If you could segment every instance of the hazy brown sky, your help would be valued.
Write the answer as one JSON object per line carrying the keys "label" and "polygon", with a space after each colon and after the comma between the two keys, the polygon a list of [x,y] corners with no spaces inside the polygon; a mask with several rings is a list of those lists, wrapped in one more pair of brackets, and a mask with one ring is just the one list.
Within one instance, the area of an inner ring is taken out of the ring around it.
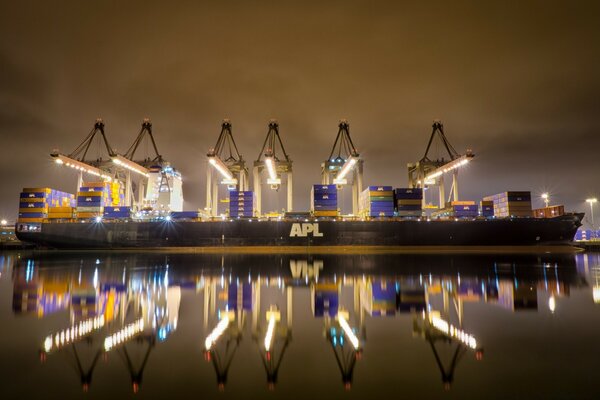
{"label": "hazy brown sky", "polygon": [[[459,152],[471,147],[478,157],[461,175],[462,198],[478,200],[484,195],[507,190],[531,190],[535,196],[548,189],[556,203],[565,203],[569,209],[585,210],[585,197],[600,194],[600,136],[596,126],[600,102],[600,3],[592,1],[486,2],[281,1],[157,2],[5,1],[0,4],[0,137],[2,141],[0,215],[14,219],[21,187],[48,186],[75,192],[75,174],[51,164],[48,154],[55,146],[68,153],[74,149],[90,130],[96,117],[103,117],[112,147],[124,152],[135,138],[144,117],[151,117],[160,152],[183,173],[186,209],[204,207],[206,152],[216,142],[222,118],[230,117],[239,149],[249,162],[257,157],[271,117],[279,120],[281,136],[295,164],[295,208],[308,209],[310,184],[320,181],[320,163],[329,155],[340,117],[349,119],[353,139],[365,162],[365,184],[406,186],[406,163],[422,158],[434,118],[443,120],[448,138]],[[284,198],[272,196],[267,205],[283,208]]]}

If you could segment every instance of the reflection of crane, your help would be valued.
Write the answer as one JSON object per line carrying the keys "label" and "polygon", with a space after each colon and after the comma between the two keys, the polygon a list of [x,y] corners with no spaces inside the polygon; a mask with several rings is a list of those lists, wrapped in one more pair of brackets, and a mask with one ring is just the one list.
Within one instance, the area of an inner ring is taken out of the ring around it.
{"label": "reflection of crane", "polygon": [[[256,332],[255,337],[258,341],[259,337],[264,339],[259,348],[261,358],[267,377],[267,385],[270,390],[274,389],[278,379],[278,373],[286,350],[292,338],[291,325],[291,310],[288,309],[288,325],[281,324],[281,314],[277,307],[271,306],[266,314],[267,326],[263,333],[260,327]],[[291,288],[288,288],[288,294],[291,294]]]}
{"label": "reflection of crane", "polygon": [[[413,313],[413,332],[420,335],[429,343],[435,358],[437,366],[440,370],[443,384],[445,389],[449,390],[453,382],[455,370],[457,365],[460,360],[468,350],[475,351],[475,356],[477,360],[481,360],[483,355],[483,350],[478,344],[474,336],[462,329],[463,313],[463,302],[454,290],[450,291],[447,285],[442,285],[443,307],[443,315],[438,311],[433,310],[430,303],[429,291],[425,292],[427,307],[420,313]],[[448,365],[445,365],[441,358],[437,343],[444,343],[452,348],[452,355]],[[450,318],[450,296],[452,296],[454,307],[458,320],[458,327],[449,322]]]}
{"label": "reflection of crane", "polygon": [[[215,147],[210,149],[207,155],[209,163],[220,173],[223,178],[221,183],[226,185],[230,188],[236,188],[242,191],[248,190],[248,171],[242,156],[239,152],[236,144],[232,135],[232,126],[229,120],[225,119],[222,124],[222,128]],[[207,168],[206,207],[212,216],[218,216],[218,183],[217,178],[213,176],[215,171],[211,168]]]}
{"label": "reflection of crane", "polygon": [[348,323],[349,313],[344,310],[340,310],[335,318],[325,316],[325,336],[332,349],[342,376],[342,382],[348,391],[351,387],[353,378],[353,374],[356,362],[361,357],[362,347],[354,329]]}
{"label": "reflection of crane", "polygon": [[[441,122],[437,120],[433,124],[433,129],[423,158],[417,162],[408,164],[408,181],[410,187],[415,187],[426,188],[429,186],[438,186],[439,190],[439,207],[444,208],[446,201],[444,187],[444,174],[448,172],[453,172],[453,178],[450,196],[456,201],[459,199],[458,190],[458,168],[468,163],[475,156],[469,149],[464,155],[460,155],[449,142],[444,133],[443,126]],[[442,143],[446,151],[449,158],[447,161],[444,157],[433,160],[429,158],[432,143],[436,135]]]}
{"label": "reflection of crane", "polygon": [[360,157],[352,141],[349,131],[349,123],[345,120],[341,120],[339,124],[339,130],[337,136],[328,159],[321,164],[322,170],[322,184],[328,184],[333,183],[340,187],[347,184],[349,175],[351,172],[353,176],[352,187],[352,198],[353,214],[358,214],[358,199],[362,190],[363,174],[363,161]]}
{"label": "reflection of crane", "polygon": [[[270,185],[271,189],[278,190],[282,183],[281,174],[286,174],[287,178],[287,212],[292,211],[293,189],[292,161],[286,152],[279,134],[279,125],[274,119],[269,122],[269,129],[261,150],[256,161],[254,162],[253,175],[253,180],[256,203],[256,208],[259,215],[262,213],[261,202],[261,184],[260,173],[266,168],[269,176],[266,182]],[[276,151],[279,147],[280,152]]]}

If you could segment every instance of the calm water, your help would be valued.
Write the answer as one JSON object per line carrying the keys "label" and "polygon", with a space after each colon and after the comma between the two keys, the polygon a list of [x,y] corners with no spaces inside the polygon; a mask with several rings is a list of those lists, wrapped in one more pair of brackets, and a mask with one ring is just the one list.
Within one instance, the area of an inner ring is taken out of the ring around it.
{"label": "calm water", "polygon": [[0,253],[0,398],[178,398],[463,398],[597,398],[600,388],[600,254],[554,255],[215,255],[62,253],[58,254]]}

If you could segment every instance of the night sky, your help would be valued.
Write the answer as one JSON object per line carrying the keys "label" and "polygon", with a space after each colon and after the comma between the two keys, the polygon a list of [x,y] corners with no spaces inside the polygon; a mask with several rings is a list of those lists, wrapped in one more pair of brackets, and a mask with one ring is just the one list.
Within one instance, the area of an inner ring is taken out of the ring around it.
{"label": "night sky", "polygon": [[[566,204],[568,210],[589,211],[584,198],[600,195],[600,138],[597,115],[600,108],[600,2],[455,2],[343,1],[261,2],[257,1],[179,2],[176,6],[162,2],[3,1],[0,5],[0,136],[2,140],[0,217],[15,219],[21,187],[45,186],[75,192],[76,174],[53,164],[48,154],[55,147],[68,154],[84,139],[97,117],[103,117],[111,146],[123,153],[133,141],[145,116],[151,118],[161,154],[184,174],[185,209],[204,207],[206,151],[215,144],[223,117],[231,119],[238,147],[249,163],[257,158],[271,118],[278,119],[283,142],[294,163],[295,209],[309,209],[309,185],[320,182],[320,163],[329,155],[340,118],[349,119],[352,138],[365,162],[365,184],[406,186],[406,163],[422,158],[434,118],[442,120],[449,140],[460,153],[471,147],[478,157],[461,175],[461,198],[479,201],[482,196],[508,190],[532,190],[535,206],[541,206],[540,193],[550,191],[552,203]],[[267,204],[282,208],[286,201],[281,197]]]}

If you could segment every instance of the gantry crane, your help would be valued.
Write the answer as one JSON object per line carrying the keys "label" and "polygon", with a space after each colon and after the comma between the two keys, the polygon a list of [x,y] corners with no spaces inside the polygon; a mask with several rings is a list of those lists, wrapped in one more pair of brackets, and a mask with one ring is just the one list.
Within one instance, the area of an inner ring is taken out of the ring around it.
{"label": "gantry crane", "polygon": [[[159,152],[152,131],[152,123],[148,118],[144,118],[141,129],[136,138],[123,157],[119,156],[113,158],[114,162],[127,168],[128,178],[131,172],[135,172],[147,178],[140,181],[140,186],[138,192],[138,203],[143,205],[144,201],[154,207],[166,209],[173,211],[181,211],[183,208],[183,200],[182,181],[181,174],[166,161]],[[136,152],[143,141],[148,136],[155,154],[139,160],[134,160]],[[127,186],[128,193],[132,189]]]}
{"label": "gantry crane", "polygon": [[[86,137],[70,154],[66,155],[61,153],[56,149],[52,151],[51,156],[57,164],[67,166],[78,171],[78,176],[77,189],[82,186],[84,173],[88,174],[106,181],[110,181],[114,178],[115,172],[112,168],[113,164],[110,158],[114,156],[115,153],[108,141],[104,131],[104,122],[99,117],[95,122],[94,126],[90,132]],[[96,140],[100,141],[103,145],[107,155],[106,159],[99,157],[94,160],[88,158],[88,153],[92,144]]]}
{"label": "gantry crane", "polygon": [[[449,197],[456,201],[459,199],[458,182],[458,168],[465,165],[474,158],[474,154],[468,149],[464,155],[459,154],[453,147],[445,136],[441,121],[435,120],[432,126],[433,129],[423,158],[417,162],[407,164],[409,187],[417,187],[425,189],[430,186],[438,186],[439,190],[439,208],[445,208],[445,201],[444,174],[448,172],[453,172],[453,177],[451,191]],[[445,159],[444,157],[433,160],[429,158],[432,143],[437,134],[438,139],[439,138],[448,154],[449,159]],[[425,195],[422,200],[425,202]]]}
{"label": "gantry crane", "polygon": [[[231,189],[236,189],[242,191],[248,190],[248,170],[242,156],[239,152],[232,134],[232,126],[229,120],[225,119],[222,124],[221,131],[215,147],[210,149],[207,154],[209,164],[213,166],[222,176],[221,184],[225,184]],[[208,167],[207,172],[206,203],[206,208],[212,216],[218,216],[218,182],[216,177],[214,177],[214,170]]]}
{"label": "gantry crane", "polygon": [[352,172],[352,211],[354,215],[358,215],[359,196],[362,190],[363,178],[363,161],[360,157],[352,141],[349,131],[349,123],[345,120],[341,120],[339,124],[339,129],[333,146],[328,159],[321,164],[322,172],[322,184],[335,184],[340,188],[349,183],[347,178]]}
{"label": "gantry crane", "polygon": [[[270,120],[268,127],[268,132],[260,152],[257,159],[254,163],[253,176],[254,191],[256,203],[256,207],[259,217],[262,211],[261,204],[261,183],[260,174],[266,167],[269,177],[266,182],[270,185],[271,189],[278,190],[282,183],[281,175],[286,173],[287,181],[287,212],[292,211],[293,205],[293,186],[292,161],[286,152],[279,134],[279,124],[274,120]],[[277,146],[280,150],[280,153],[277,152]]]}

